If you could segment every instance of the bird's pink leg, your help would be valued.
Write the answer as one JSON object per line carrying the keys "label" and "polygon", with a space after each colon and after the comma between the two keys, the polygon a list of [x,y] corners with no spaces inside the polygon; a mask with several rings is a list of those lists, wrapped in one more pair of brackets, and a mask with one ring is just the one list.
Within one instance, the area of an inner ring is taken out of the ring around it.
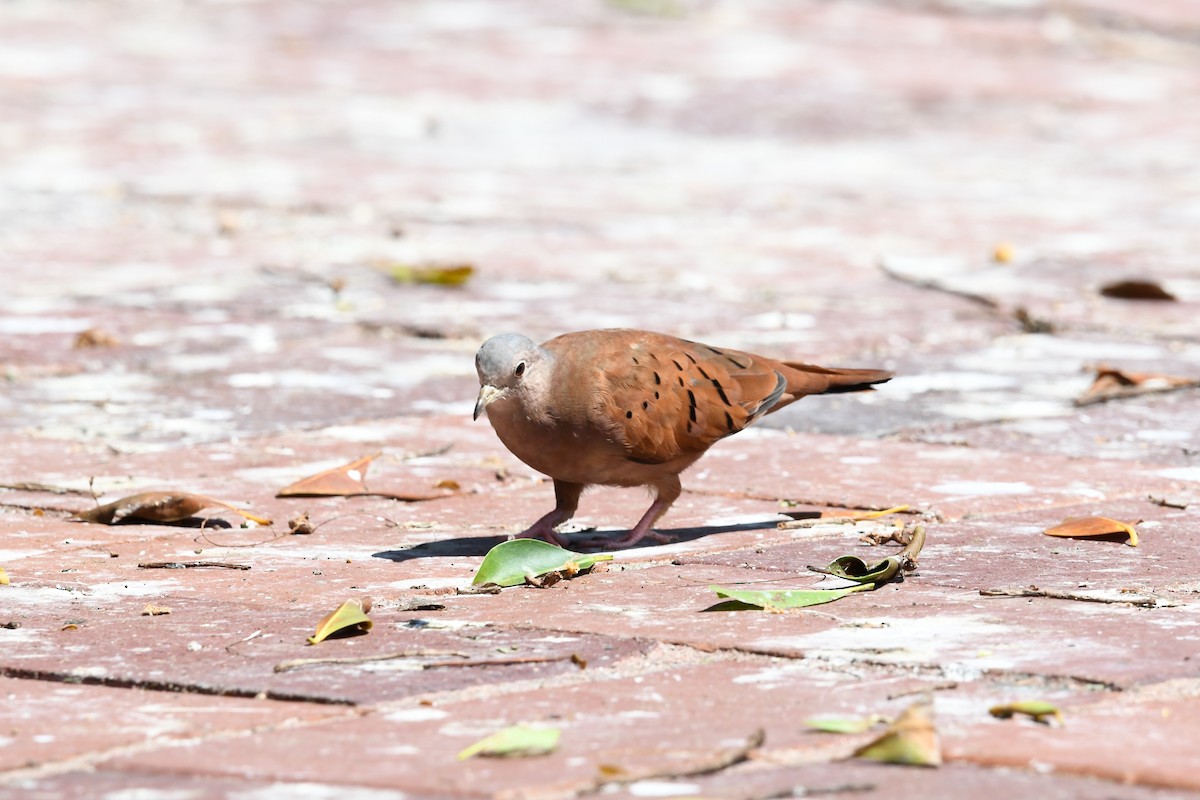
{"label": "bird's pink leg", "polygon": [[567,547],[568,539],[554,530],[557,526],[570,519],[577,509],[584,485],[555,480],[554,484],[556,500],[556,505],[554,509],[542,517],[526,530],[513,538],[538,538],[561,547]]}
{"label": "bird's pink leg", "polygon": [[659,543],[669,543],[673,538],[656,532],[651,529],[654,524],[670,507],[681,494],[681,485],[677,475],[668,475],[657,486],[657,496],[644,515],[625,537],[615,541],[599,539],[593,540],[593,546],[604,546],[610,549],[621,549],[631,547],[645,538],[649,538]]}

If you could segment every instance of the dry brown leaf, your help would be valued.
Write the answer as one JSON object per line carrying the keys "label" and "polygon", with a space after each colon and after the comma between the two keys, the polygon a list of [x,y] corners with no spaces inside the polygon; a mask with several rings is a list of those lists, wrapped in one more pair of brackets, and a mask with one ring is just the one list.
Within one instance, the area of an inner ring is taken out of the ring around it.
{"label": "dry brown leaf", "polygon": [[993,254],[993,260],[998,263],[1006,264],[1011,263],[1014,259],[1015,255],[1013,246],[1009,243],[1005,242],[1001,242],[994,247]]}
{"label": "dry brown leaf", "polygon": [[117,347],[121,342],[113,335],[104,329],[93,327],[79,333],[74,342],[74,347],[78,349],[98,347]]}
{"label": "dry brown leaf", "polygon": [[1092,384],[1075,402],[1076,407],[1132,396],[1170,391],[1189,387],[1200,386],[1200,380],[1151,372],[1129,372],[1101,365],[1096,367],[1096,376]]}
{"label": "dry brown leaf", "polygon": [[1100,516],[1091,517],[1076,517],[1068,518],[1058,525],[1044,530],[1044,534],[1057,537],[1082,538],[1119,537],[1125,539],[1127,544],[1134,547],[1138,546],[1138,535],[1134,527],[1135,523],[1126,523]]}
{"label": "dry brown leaf", "polygon": [[921,766],[939,766],[942,762],[939,738],[932,720],[932,711],[929,703],[921,701],[907,708],[888,728],[882,735],[855,751],[854,756],[887,763]]}
{"label": "dry brown leaf", "polygon": [[288,520],[289,533],[296,535],[306,535],[314,533],[315,528],[312,524],[307,511],[304,511],[299,515]]}
{"label": "dry brown leaf", "polygon": [[876,511],[847,509],[832,509],[820,511],[781,511],[780,513],[793,519],[789,521],[780,522],[777,527],[784,529],[800,528],[826,524],[847,523],[869,520],[879,519],[885,516],[909,510],[909,505],[902,505]]}
{"label": "dry brown leaf", "polygon": [[371,494],[365,483],[365,476],[370,463],[381,455],[381,451],[370,455],[364,456],[349,463],[306,477],[282,489],[276,495],[280,497],[291,496],[350,496]]}
{"label": "dry brown leaf", "polygon": [[156,616],[170,614],[171,612],[171,608],[166,606],[159,605],[152,603],[147,603],[141,611],[141,615],[146,616]]}
{"label": "dry brown leaf", "polygon": [[215,506],[228,509],[257,524],[270,525],[271,520],[237,508],[228,503],[205,496],[186,492],[147,492],[126,497],[76,514],[76,519],[86,522],[109,524],[114,524],[127,520],[140,520],[146,522],[174,522],[190,518],[203,509]]}
{"label": "dry brown leaf", "polygon": [[1099,290],[1102,296],[1119,299],[1159,301],[1171,302],[1178,300],[1175,296],[1164,289],[1156,282],[1138,279],[1130,279],[1113,282],[1105,285]]}
{"label": "dry brown leaf", "polygon": [[8,575],[4,568],[0,568],[0,585],[10,585],[10,580]]}
{"label": "dry brown leaf", "polygon": [[443,494],[422,495],[369,490],[365,482],[365,476],[370,463],[380,456],[382,452],[376,452],[340,466],[304,478],[278,491],[276,497],[365,496],[386,497],[402,501],[413,502],[434,499],[447,495]]}

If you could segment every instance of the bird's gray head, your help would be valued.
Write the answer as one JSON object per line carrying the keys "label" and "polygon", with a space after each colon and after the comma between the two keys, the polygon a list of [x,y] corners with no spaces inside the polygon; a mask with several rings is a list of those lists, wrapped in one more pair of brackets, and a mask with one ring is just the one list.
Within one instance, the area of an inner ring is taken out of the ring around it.
{"label": "bird's gray head", "polygon": [[525,384],[528,380],[546,377],[542,374],[550,355],[527,337],[519,334],[508,333],[494,336],[485,341],[476,355],[476,368],[481,386],[474,412],[476,420],[488,404],[507,397],[520,397]]}

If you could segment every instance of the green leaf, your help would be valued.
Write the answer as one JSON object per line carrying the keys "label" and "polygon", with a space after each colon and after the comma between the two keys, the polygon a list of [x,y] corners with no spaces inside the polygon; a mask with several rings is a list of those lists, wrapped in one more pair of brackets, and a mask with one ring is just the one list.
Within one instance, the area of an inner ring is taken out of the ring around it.
{"label": "green leaf", "polygon": [[989,709],[989,713],[993,716],[1002,719],[1007,719],[1017,714],[1021,714],[1031,717],[1034,721],[1048,725],[1050,719],[1056,720],[1060,725],[1064,723],[1060,710],[1054,705],[1046,701],[1036,700],[1023,700],[995,706]]}
{"label": "green leaf", "polygon": [[315,634],[307,639],[309,645],[314,645],[335,634],[348,635],[346,634],[364,633],[372,627],[372,622],[367,615],[371,608],[371,600],[367,598],[347,600],[319,622]]}
{"label": "green leaf", "polygon": [[535,578],[550,572],[562,571],[569,578],[578,572],[589,569],[596,563],[613,559],[612,553],[582,554],[573,552],[537,539],[514,539],[495,546],[486,555],[472,581],[474,585],[491,583],[501,586],[515,586],[526,582],[527,577]]}
{"label": "green leaf", "polygon": [[857,718],[837,718],[819,717],[806,719],[804,725],[811,729],[828,733],[851,734],[863,733],[881,722],[885,722],[887,718],[874,714],[867,717]]}
{"label": "green leaf", "polygon": [[501,730],[467,747],[457,755],[457,760],[464,760],[477,755],[489,757],[523,757],[548,754],[556,748],[561,732],[557,728],[516,725]]}
{"label": "green leaf", "polygon": [[419,265],[395,264],[390,267],[390,276],[396,283],[407,284],[415,283],[448,286],[461,286],[474,274],[474,266],[467,264],[439,265]]}
{"label": "green leaf", "polygon": [[841,598],[849,594],[872,589],[876,586],[870,582],[840,589],[824,590],[795,589],[783,590],[735,590],[713,585],[708,588],[715,591],[719,597],[730,599],[747,605],[772,610],[799,608],[827,603]]}

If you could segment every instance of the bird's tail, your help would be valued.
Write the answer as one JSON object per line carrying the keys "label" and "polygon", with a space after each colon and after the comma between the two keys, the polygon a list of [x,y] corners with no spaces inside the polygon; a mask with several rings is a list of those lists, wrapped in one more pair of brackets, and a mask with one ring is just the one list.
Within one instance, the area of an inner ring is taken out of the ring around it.
{"label": "bird's tail", "polygon": [[788,383],[787,392],[791,394],[827,394],[870,390],[873,385],[888,381],[893,377],[893,373],[887,370],[830,368],[797,362],[782,362],[789,369],[783,373]]}

